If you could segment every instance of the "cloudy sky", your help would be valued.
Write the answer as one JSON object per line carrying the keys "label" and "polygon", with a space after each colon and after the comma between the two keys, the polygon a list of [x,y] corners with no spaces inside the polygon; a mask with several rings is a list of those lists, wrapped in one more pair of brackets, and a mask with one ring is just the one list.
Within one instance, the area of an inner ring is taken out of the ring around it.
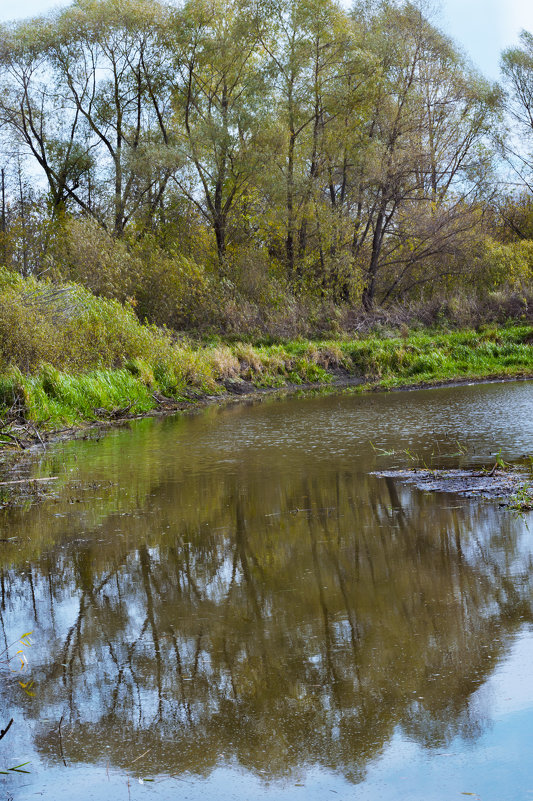
{"label": "cloudy sky", "polygon": [[[499,57],[501,50],[516,43],[521,29],[533,30],[533,0],[437,0],[436,6],[440,6],[436,19],[440,27],[454,39],[483,73],[493,79],[498,78]],[[54,6],[68,4],[66,0],[0,0],[0,20],[6,20],[25,17],[46,12]]]}

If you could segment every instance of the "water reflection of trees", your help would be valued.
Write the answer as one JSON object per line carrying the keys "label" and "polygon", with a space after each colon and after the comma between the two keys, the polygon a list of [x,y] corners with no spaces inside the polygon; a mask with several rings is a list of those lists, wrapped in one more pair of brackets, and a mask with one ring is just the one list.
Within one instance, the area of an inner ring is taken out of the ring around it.
{"label": "water reflection of trees", "polygon": [[488,505],[446,509],[413,491],[370,478],[356,480],[350,472],[325,472],[264,483],[255,475],[206,475],[177,484],[160,479],[145,495],[142,507],[110,514],[81,540],[71,534],[66,547],[51,547],[21,575],[10,568],[2,572],[3,609],[19,607],[21,616],[35,614],[39,638],[48,645],[32,715],[55,722],[39,725],[37,743],[44,755],[57,759],[56,720],[65,713],[64,748],[70,761],[108,760],[125,768],[136,755],[152,749],[136,766],[139,770],[207,773],[224,757],[266,776],[280,776],[300,765],[319,763],[357,781],[398,725],[422,745],[439,747],[455,736],[476,737],[485,723],[469,703],[470,695],[485,679],[515,628],[530,613],[529,563],[520,562],[517,539],[520,527]]}

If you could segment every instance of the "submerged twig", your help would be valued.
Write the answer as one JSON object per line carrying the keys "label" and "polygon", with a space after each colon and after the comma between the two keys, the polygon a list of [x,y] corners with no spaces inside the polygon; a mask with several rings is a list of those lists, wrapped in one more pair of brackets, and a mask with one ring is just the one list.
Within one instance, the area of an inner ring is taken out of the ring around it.
{"label": "submerged twig", "polygon": [[153,750],[151,747],[144,752],[133,760],[130,764],[131,766],[143,757],[146,756],[149,752]]}
{"label": "submerged twig", "polygon": [[12,485],[29,483],[46,482],[54,481],[59,479],[59,476],[52,476],[54,477],[32,478],[28,478],[16,480],[6,481],[0,482],[0,486]]}
{"label": "submerged twig", "polygon": [[62,741],[61,725],[63,720],[63,714],[60,719],[58,728],[59,730],[59,738],[60,752],[64,766],[67,767],[67,764],[64,755]]}
{"label": "submerged twig", "polygon": [[1,730],[0,733],[0,741],[6,735],[14,721],[12,717],[5,729]]}

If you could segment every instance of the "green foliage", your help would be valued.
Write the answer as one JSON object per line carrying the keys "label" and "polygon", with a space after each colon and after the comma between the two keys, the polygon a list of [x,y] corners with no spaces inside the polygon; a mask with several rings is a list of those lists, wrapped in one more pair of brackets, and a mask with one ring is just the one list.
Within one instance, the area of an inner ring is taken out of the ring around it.
{"label": "green foliage", "polygon": [[533,240],[522,240],[506,243],[501,243],[489,240],[484,243],[478,258],[479,266],[476,277],[478,286],[483,286],[493,289],[503,288],[521,291],[527,290],[533,284]]}
{"label": "green foliage", "polygon": [[225,381],[247,381],[259,387],[277,387],[286,384],[331,383],[336,374],[357,376],[385,387],[469,377],[530,374],[533,369],[533,330],[530,325],[501,327],[487,325],[478,331],[435,332],[410,332],[405,327],[398,336],[372,334],[362,338],[281,341],[276,343],[220,342],[215,338],[202,344],[187,339],[175,340],[167,329],[140,323],[131,305],[96,296],[76,284],[59,284],[15,277],[4,271],[0,277],[0,408],[6,412],[15,405],[29,420],[51,427],[96,419],[104,413],[112,414],[121,409],[141,413],[156,407],[158,394],[178,402],[223,391]]}
{"label": "green foliage", "polygon": [[[99,296],[130,303],[140,319],[175,329],[284,337],[339,333],[341,312],[422,298],[472,285],[472,256],[486,235],[484,221],[494,158],[492,133],[501,105],[501,92],[475,74],[453,45],[412,2],[361,3],[349,14],[333,0],[297,0],[252,4],[242,0],[189,0],[181,5],[147,0],[81,0],[50,14],[2,29],[0,39],[0,113],[6,136],[37,160],[46,180],[46,194],[31,186],[20,159],[12,159],[7,168],[8,201],[0,242],[0,260],[23,274],[80,283]],[[501,253],[488,254],[478,285],[485,291],[500,285],[507,266]],[[28,354],[27,368],[42,360],[55,361],[44,353]]]}
{"label": "green foliage", "polygon": [[96,297],[85,289],[76,284],[53,284],[27,279],[0,291],[0,357],[3,367],[16,366],[26,373],[34,372],[46,361],[58,369],[76,371],[107,367],[121,367],[127,359],[144,358],[155,360],[169,358],[173,352],[172,340],[168,332],[139,322],[130,304],[121,305],[118,301]]}
{"label": "green foliage", "polygon": [[497,330],[488,327],[485,331],[462,331],[443,333],[414,333],[404,339],[394,338],[383,340],[373,337],[353,345],[351,355],[353,364],[362,374],[377,379],[382,387],[389,387],[413,384],[413,377],[419,382],[433,383],[466,377],[477,378],[496,376],[531,374],[533,367],[533,348],[531,344],[531,326],[516,326]]}
{"label": "green foliage", "polygon": [[116,239],[91,219],[68,219],[63,226],[57,228],[54,242],[47,255],[52,274],[59,280],[71,280],[83,285],[96,295],[118,300],[131,306],[141,320],[147,319],[158,325],[167,325],[175,329],[196,328],[217,318],[217,290],[205,269],[175,248],[165,249],[159,239],[148,234],[139,241],[135,237]]}
{"label": "green foliage", "polygon": [[154,241],[142,242],[142,248],[137,248],[134,252],[137,259],[138,271],[130,295],[135,298],[135,309],[140,319],[147,319],[158,325],[167,325],[175,329],[197,329],[208,323],[215,321],[219,315],[217,308],[217,297],[219,290],[205,269],[193,260],[175,251],[168,253],[161,250]]}
{"label": "green foliage", "polygon": [[63,280],[70,280],[82,285],[95,294],[124,301],[132,294],[132,287],[137,270],[134,259],[129,252],[125,242],[112,237],[95,220],[71,218],[56,228],[54,240],[48,254],[49,261],[54,275]]}
{"label": "green foliage", "polygon": [[531,482],[527,482],[511,497],[509,506],[513,510],[520,513],[533,510],[533,486]]}
{"label": "green foliage", "polygon": [[128,370],[99,370],[78,376],[71,376],[60,372],[49,365],[44,365],[37,375],[24,378],[23,385],[25,405],[31,419],[39,423],[50,421],[54,423],[63,422],[68,424],[86,420],[96,419],[99,415],[97,409],[113,410],[122,406],[126,400],[135,411],[145,411],[152,408],[153,404],[147,388],[133,377]]}

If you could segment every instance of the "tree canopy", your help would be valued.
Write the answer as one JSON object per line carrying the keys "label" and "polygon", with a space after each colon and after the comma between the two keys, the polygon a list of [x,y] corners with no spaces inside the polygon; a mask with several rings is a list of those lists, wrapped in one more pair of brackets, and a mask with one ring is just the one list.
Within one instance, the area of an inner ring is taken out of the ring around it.
{"label": "tree canopy", "polygon": [[[180,5],[154,0],[77,0],[66,8],[22,23],[3,26],[0,33],[0,126],[9,203],[3,206],[3,236],[12,220],[12,236],[4,260],[24,260],[26,271],[45,272],[51,264],[73,264],[72,221],[83,220],[87,238],[95,227],[130,254],[147,242],[165,258],[178,256],[198,265],[215,283],[222,281],[269,298],[305,293],[365,309],[426,294],[471,272],[472,259],[487,236],[487,217],[494,212],[496,132],[502,116],[503,91],[480,76],[416,3],[359,0],[349,13],[333,0],[190,0]],[[523,33],[520,47],[503,54],[503,73],[510,88],[511,114],[528,136],[532,133],[533,62],[531,34]],[[136,296],[134,277],[121,294]],[[84,272],[76,261],[73,278]]]}

